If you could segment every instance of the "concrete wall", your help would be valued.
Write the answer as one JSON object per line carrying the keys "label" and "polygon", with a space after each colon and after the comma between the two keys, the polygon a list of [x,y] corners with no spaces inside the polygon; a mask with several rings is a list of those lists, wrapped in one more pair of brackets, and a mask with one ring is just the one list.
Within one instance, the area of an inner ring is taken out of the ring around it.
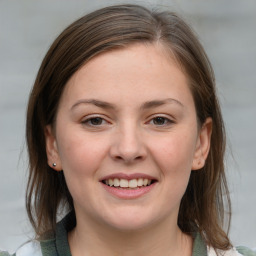
{"label": "concrete wall", "polygon": [[167,6],[171,9],[179,12],[193,25],[206,49],[215,69],[218,87],[228,134],[229,143],[233,153],[233,158],[229,157],[227,161],[229,181],[233,203],[233,218],[231,230],[231,237],[234,243],[256,247],[256,27],[256,0],[198,0],[154,1],[107,1],[96,0],[92,1],[80,0],[73,1],[63,0],[54,1],[14,0],[0,0],[0,160],[1,164],[0,171],[0,247],[11,251],[31,236],[31,230],[26,217],[24,203],[24,195],[26,179],[26,165],[27,167],[25,140],[24,134],[26,105],[27,99],[41,61],[49,46],[56,36],[73,20],[92,10],[105,5],[128,2],[142,4]]}

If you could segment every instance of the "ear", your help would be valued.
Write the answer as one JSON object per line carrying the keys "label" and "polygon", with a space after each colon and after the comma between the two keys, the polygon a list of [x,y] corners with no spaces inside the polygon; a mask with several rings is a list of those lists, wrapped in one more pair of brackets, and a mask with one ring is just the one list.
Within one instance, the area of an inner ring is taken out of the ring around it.
{"label": "ear", "polygon": [[58,151],[57,145],[56,138],[54,134],[53,129],[51,125],[47,125],[45,129],[46,150],[47,155],[48,165],[52,168],[57,171],[61,171],[62,169],[62,167]]}
{"label": "ear", "polygon": [[192,170],[198,170],[204,167],[206,159],[208,155],[210,148],[211,139],[212,129],[212,119],[208,117],[202,126],[202,127],[198,136],[197,141],[195,152],[192,165]]}

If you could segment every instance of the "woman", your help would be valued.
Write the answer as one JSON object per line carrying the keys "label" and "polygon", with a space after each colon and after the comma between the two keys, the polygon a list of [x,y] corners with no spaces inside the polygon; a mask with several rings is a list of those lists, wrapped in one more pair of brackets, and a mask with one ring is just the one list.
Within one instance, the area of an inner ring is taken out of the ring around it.
{"label": "woman", "polygon": [[30,164],[30,172],[27,190],[27,212],[36,234],[36,239],[20,248],[16,255],[150,255],[254,255],[252,251],[232,246],[223,226],[230,223],[230,216],[224,216],[224,198],[230,214],[230,201],[224,169],[225,133],[221,113],[215,91],[214,74],[204,50],[187,24],[175,14],[170,12],[152,12],[143,7],[134,5],[121,5],[104,8],[87,15],[70,25],[54,42],[43,61],[30,96],[27,115],[27,141]]}

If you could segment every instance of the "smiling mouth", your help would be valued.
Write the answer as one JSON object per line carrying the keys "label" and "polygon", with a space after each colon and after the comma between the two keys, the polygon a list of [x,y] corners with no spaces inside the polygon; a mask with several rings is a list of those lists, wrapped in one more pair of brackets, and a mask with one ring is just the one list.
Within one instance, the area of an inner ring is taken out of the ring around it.
{"label": "smiling mouth", "polygon": [[157,181],[145,178],[131,179],[131,180],[115,178],[109,178],[111,179],[102,180],[102,182],[106,185],[110,187],[113,187],[121,189],[137,189],[149,186]]}

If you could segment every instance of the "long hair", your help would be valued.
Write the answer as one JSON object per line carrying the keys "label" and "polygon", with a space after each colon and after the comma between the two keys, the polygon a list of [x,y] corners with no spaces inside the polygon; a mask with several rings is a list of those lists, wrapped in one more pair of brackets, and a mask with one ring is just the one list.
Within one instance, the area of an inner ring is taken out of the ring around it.
{"label": "long hair", "polygon": [[[55,231],[57,214],[60,205],[64,204],[68,210],[74,210],[73,201],[66,184],[63,172],[55,172],[47,165],[47,159],[44,130],[47,125],[54,125],[59,102],[64,88],[67,82],[75,72],[95,56],[103,52],[127,47],[135,43],[144,43],[148,44],[161,43],[178,62],[186,74],[191,92],[195,103],[199,128],[207,118],[211,117],[213,121],[213,126],[210,151],[204,167],[200,171],[192,172],[187,189],[181,201],[178,219],[178,224],[181,230],[186,233],[200,232],[206,243],[217,249],[228,249],[231,245],[227,235],[223,228],[225,221],[229,228],[230,218],[230,199],[224,169],[225,131],[220,108],[216,94],[214,74],[211,65],[203,48],[192,30],[177,14],[167,11],[162,12],[152,11],[137,5],[117,5],[95,11],[77,20],[63,31],[53,43],[43,60],[30,95],[27,112],[26,134],[29,157],[29,175],[26,198],[26,204],[28,215],[38,237],[50,230]],[[227,220],[225,219],[224,204],[227,208]]]}

